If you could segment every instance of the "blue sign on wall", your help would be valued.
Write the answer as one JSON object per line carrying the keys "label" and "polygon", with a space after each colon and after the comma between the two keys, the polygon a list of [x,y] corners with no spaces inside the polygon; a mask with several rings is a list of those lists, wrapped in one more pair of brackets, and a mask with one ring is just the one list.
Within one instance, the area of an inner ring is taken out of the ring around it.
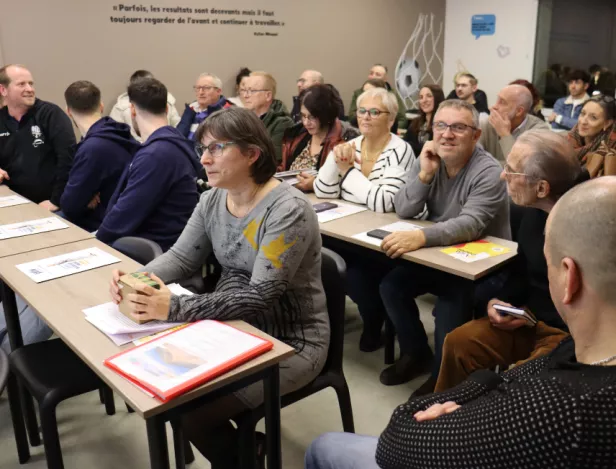
{"label": "blue sign on wall", "polygon": [[484,15],[473,15],[471,22],[471,32],[478,40],[480,36],[487,35],[494,35],[495,31],[496,16],[492,14],[486,14]]}

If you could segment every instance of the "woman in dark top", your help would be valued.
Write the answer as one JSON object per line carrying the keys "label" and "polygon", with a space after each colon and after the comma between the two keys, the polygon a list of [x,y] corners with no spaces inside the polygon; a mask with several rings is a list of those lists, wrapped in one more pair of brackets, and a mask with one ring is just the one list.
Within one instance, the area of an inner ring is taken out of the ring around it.
{"label": "woman in dark top", "polygon": [[432,125],[432,119],[440,103],[444,101],[444,93],[441,87],[437,85],[426,85],[421,88],[419,96],[419,105],[420,115],[412,120],[406,133],[404,138],[411,146],[415,155],[418,156],[421,152],[425,142],[432,140],[433,136]]}
{"label": "woman in dark top", "polygon": [[[300,110],[301,122],[286,130],[282,143],[282,161],[278,169],[279,171],[302,170],[300,171],[318,170],[334,147],[340,143],[354,138],[360,135],[359,130],[338,119],[340,107],[342,103],[338,93],[328,84],[318,84],[305,89],[299,96],[301,104]],[[298,175],[299,182],[294,187],[306,192],[311,191],[315,177],[309,173],[303,172]]]}

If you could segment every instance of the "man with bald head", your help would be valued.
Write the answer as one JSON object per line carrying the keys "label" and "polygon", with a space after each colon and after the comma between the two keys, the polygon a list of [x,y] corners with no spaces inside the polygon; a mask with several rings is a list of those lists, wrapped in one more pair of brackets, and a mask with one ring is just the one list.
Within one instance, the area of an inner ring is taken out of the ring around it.
{"label": "man with bald head", "polygon": [[482,135],[480,141],[481,145],[499,161],[503,164],[516,139],[525,132],[532,129],[550,129],[545,121],[530,114],[532,109],[533,99],[529,90],[521,85],[508,85],[498,93],[497,102],[491,109],[490,117],[482,122]]}
{"label": "man with bald head", "polygon": [[300,94],[306,89],[316,84],[323,84],[324,80],[323,75],[319,72],[315,70],[305,70],[300,76],[297,81],[298,96],[293,96],[293,107],[291,112],[291,116],[294,122],[297,123],[301,122],[301,115],[300,110],[301,106],[300,99]]}
{"label": "man with bald head", "polygon": [[325,434],[310,445],[305,460],[306,469],[385,469],[419,467],[427,469],[449,467],[496,468],[572,468],[596,469],[615,466],[616,447],[613,443],[616,418],[616,273],[616,250],[614,244],[616,237],[616,176],[607,176],[583,183],[566,193],[551,210],[546,226],[545,255],[550,294],[557,311],[569,328],[572,337],[564,339],[551,353],[500,374],[487,370],[477,371],[461,384],[448,391],[410,400],[396,408],[387,427],[379,438],[348,434]]}
{"label": "man with bald head", "polygon": [[[408,125],[406,117],[406,106],[396,91],[391,86],[388,81],[388,70],[386,66],[382,64],[375,64],[370,68],[367,80],[377,79],[385,82],[387,90],[392,92],[396,97],[398,104],[398,112],[396,117],[399,129],[406,129]],[[363,87],[364,82],[361,87],[355,90],[352,97],[348,115],[348,120],[351,121],[355,118],[357,118],[356,114],[357,110],[357,98],[364,92]]]}
{"label": "man with bald head", "polygon": [[73,159],[74,147],[76,143],[71,121],[61,108],[54,104],[36,98],[34,83],[31,72],[24,66],[13,64],[0,68],[0,92],[6,106],[0,109],[0,183],[5,183],[16,192],[51,211],[59,210],[61,196],[67,182]]}
{"label": "man with bald head", "polygon": [[[518,243],[518,255],[506,275],[506,279],[498,289],[492,289],[493,297],[483,308],[488,316],[470,322],[449,333],[444,341],[441,368],[435,390],[439,392],[451,388],[465,380],[474,371],[480,369],[505,368],[549,353],[565,338],[567,329],[550,297],[546,261],[543,255],[544,234],[546,221],[550,212],[559,199],[571,188],[588,176],[582,168],[573,149],[565,137],[548,130],[530,130],[519,137],[507,158],[501,177],[507,184],[507,189],[512,201],[512,225],[514,237]],[[501,314],[495,309],[495,305],[520,308],[530,311],[539,322],[535,325],[530,325],[524,320]],[[571,236],[565,228],[566,236]]]}

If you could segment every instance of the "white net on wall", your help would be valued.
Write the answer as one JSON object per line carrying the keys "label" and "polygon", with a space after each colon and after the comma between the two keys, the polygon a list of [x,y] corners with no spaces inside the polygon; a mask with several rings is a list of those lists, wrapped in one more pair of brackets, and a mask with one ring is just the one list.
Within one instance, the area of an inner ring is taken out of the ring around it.
{"label": "white net on wall", "polygon": [[438,23],[438,32],[435,27],[435,14],[420,14],[414,30],[397,62],[395,77],[395,86],[407,109],[415,108],[421,83],[440,84],[442,77],[443,62],[438,52],[437,46],[443,32],[443,22]]}

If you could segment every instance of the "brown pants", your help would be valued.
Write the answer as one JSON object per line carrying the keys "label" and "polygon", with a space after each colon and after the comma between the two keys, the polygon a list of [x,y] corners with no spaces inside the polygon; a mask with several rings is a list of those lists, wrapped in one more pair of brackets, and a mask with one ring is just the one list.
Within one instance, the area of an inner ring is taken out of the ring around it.
{"label": "brown pants", "polygon": [[501,330],[491,325],[489,318],[485,317],[480,319],[471,321],[457,328],[446,336],[443,347],[441,367],[436,386],[434,392],[440,392],[451,388],[462,382],[475,370],[495,368],[498,364],[501,368],[506,368],[513,364],[518,365],[524,362],[548,354],[569,334],[561,330],[548,326],[542,322],[533,327],[523,327],[510,331]]}

